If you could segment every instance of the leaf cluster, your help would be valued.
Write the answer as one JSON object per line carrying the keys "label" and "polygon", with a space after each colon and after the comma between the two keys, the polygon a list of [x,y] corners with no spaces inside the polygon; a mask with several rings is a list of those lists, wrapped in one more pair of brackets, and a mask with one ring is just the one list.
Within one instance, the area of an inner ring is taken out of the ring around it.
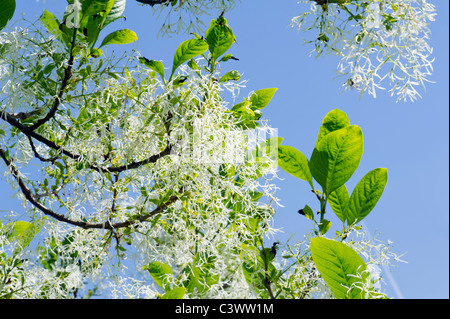
{"label": "leaf cluster", "polygon": [[[319,237],[311,239],[311,255],[317,268],[337,298],[355,298],[368,297],[367,293],[374,298],[383,296],[371,290],[372,283],[365,263],[353,249],[341,242],[327,239],[323,237],[331,227],[331,221],[325,218],[327,203],[343,224],[343,230],[336,232],[340,241],[344,241],[353,228],[358,228],[357,223],[361,222],[373,209],[380,198],[387,183],[387,170],[383,168],[377,168],[369,172],[359,181],[350,196],[345,184],[352,176],[358,167],[363,153],[363,137],[361,129],[356,125],[351,125],[347,115],[339,109],[334,109],[326,115],[319,130],[316,145],[309,160],[298,150],[290,146],[279,145],[278,161],[280,168],[293,176],[309,183],[319,202],[320,210],[316,211],[320,216],[318,222],[312,208],[307,205],[298,212],[313,221],[317,227],[316,233]],[[320,185],[321,190],[315,189],[314,180]]]}

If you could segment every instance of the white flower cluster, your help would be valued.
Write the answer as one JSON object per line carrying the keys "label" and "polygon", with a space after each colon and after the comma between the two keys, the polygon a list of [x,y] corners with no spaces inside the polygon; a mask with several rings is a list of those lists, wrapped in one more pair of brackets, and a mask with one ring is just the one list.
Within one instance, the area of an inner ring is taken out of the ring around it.
{"label": "white flower cluster", "polygon": [[207,26],[202,20],[201,16],[205,15],[209,15],[210,12],[216,11],[218,16],[223,11],[227,11],[234,8],[236,0],[179,0],[175,6],[171,5],[169,0],[162,4],[153,7],[154,13],[159,16],[164,13],[166,16],[165,20],[158,34],[158,35],[167,36],[174,33],[178,33],[183,30],[187,33],[195,32],[200,34],[203,33]]}
{"label": "white flower cluster", "polygon": [[[191,297],[229,298],[251,296],[251,291],[241,271],[239,253],[247,244],[274,232],[269,223],[275,211],[269,202],[274,199],[275,186],[271,180],[276,176],[270,157],[263,161],[245,161],[248,150],[242,130],[237,128],[227,106],[221,95],[222,89],[237,93],[244,82],[222,84],[217,82],[218,74],[202,75],[186,66],[181,66],[177,78],[184,77],[183,85],[177,87],[172,83],[164,84],[153,71],[140,64],[135,57],[124,63],[129,69],[114,69],[110,66],[107,71],[89,74],[75,62],[73,77],[79,84],[68,92],[53,120],[46,123],[45,130],[38,131],[44,138],[57,141],[66,151],[78,155],[82,163],[104,167],[116,167],[142,161],[160,152],[170,144],[182,145],[157,161],[115,174],[96,171],[69,158],[39,163],[40,171],[21,176],[46,207],[73,220],[95,223],[122,222],[151,212],[174,195],[179,196],[164,211],[145,222],[136,222],[125,235],[122,228],[109,234],[103,230],[76,228],[49,218],[41,235],[37,253],[23,269],[24,281],[16,297],[40,297],[65,298],[77,293],[89,278],[94,281],[101,276],[109,277],[119,270],[107,267],[118,257],[122,262],[126,255],[122,253],[124,237],[136,254],[135,262],[142,280],[122,280],[125,298],[137,294],[149,297],[161,292],[160,288],[147,284],[152,281],[142,266],[156,260],[166,263],[174,271],[174,279],[180,285],[196,268],[203,275]],[[56,75],[57,69],[49,67],[60,57],[36,34],[25,37],[3,34],[1,42],[10,45],[1,62],[5,67],[1,77],[2,83],[22,83],[38,74],[40,70],[49,70],[44,76]],[[46,113],[56,96],[41,87],[42,81],[35,80],[31,86],[34,96],[23,94],[27,86],[2,91],[2,111],[9,112],[30,111],[29,105],[32,101]],[[15,167],[23,172],[30,168],[34,154],[27,139],[21,139],[22,134],[10,134],[8,125],[2,124],[7,133],[3,142],[11,148]],[[47,159],[58,155],[52,148],[34,140],[35,151]],[[92,62],[90,70],[101,70],[101,65],[118,65],[105,58],[102,62]],[[61,59],[58,69],[65,69],[65,60]],[[269,127],[261,120],[260,131]],[[267,200],[257,202],[255,194]],[[41,213],[31,208],[37,219]],[[269,172],[269,177],[257,178]],[[255,226],[263,222],[266,227]]]}
{"label": "white flower cluster", "polygon": [[430,21],[434,21],[436,7],[425,0],[376,0],[368,2],[350,1],[333,1],[327,4],[318,5],[318,1],[300,1],[310,5],[310,10],[292,19],[292,25],[306,31],[313,30],[317,31],[316,40],[308,42],[315,42],[315,52],[319,55],[324,52],[338,55],[341,59],[337,68],[337,73],[346,78],[342,87],[359,90],[362,94],[366,91],[375,97],[377,89],[384,89],[382,80],[388,80],[390,87],[389,91],[391,95],[397,95],[397,101],[410,99],[412,102],[420,96],[416,88],[419,84],[425,87],[425,82],[429,82],[428,77],[432,71],[432,49],[429,44],[430,31],[428,27]]}

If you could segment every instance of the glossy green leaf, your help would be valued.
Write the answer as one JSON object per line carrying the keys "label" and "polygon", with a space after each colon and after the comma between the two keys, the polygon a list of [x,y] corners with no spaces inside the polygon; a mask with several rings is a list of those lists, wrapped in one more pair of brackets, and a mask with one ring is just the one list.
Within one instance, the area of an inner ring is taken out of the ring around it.
{"label": "glossy green leaf", "polygon": [[299,151],[293,147],[284,145],[280,145],[278,148],[278,164],[281,169],[290,174],[298,178],[308,182],[314,190],[311,172],[310,171],[308,161],[304,154]]}
{"label": "glossy green leaf", "polygon": [[344,185],[353,174],[359,165],[363,152],[363,137],[361,129],[357,125],[353,125],[329,133],[323,137],[313,151],[309,164],[310,170],[313,177],[321,186],[326,196],[341,186]]}
{"label": "glossy green leaf", "polygon": [[1,0],[0,3],[0,30],[2,30],[13,16],[15,11],[16,4],[15,0]]}
{"label": "glossy green leaf", "polygon": [[185,41],[180,44],[176,50],[173,61],[172,72],[170,77],[171,79],[176,69],[183,63],[189,60],[202,54],[208,50],[208,44],[204,40],[200,39],[191,39]]}
{"label": "glossy green leaf", "polygon": [[347,189],[345,185],[343,185],[338,188],[329,194],[327,199],[329,204],[333,211],[339,219],[343,222],[345,222],[344,212],[348,204],[349,198],[350,197]]}
{"label": "glossy green leaf", "polygon": [[186,292],[186,288],[184,287],[176,287],[178,288],[174,288],[168,291],[163,295],[162,294],[161,299],[183,299],[184,296]]}
{"label": "glossy green leaf", "polygon": [[327,114],[323,120],[321,126],[319,130],[318,137],[316,143],[317,146],[321,139],[326,135],[331,132],[350,126],[350,122],[348,117],[345,112],[338,109],[334,109]]}
{"label": "glossy green leaf", "polygon": [[[361,298],[361,290],[357,286],[366,282],[368,277],[367,266],[363,260],[354,250],[343,243],[321,237],[316,238],[312,238],[310,248],[312,258],[321,275],[337,299],[357,299]],[[357,277],[358,273],[362,279]]]}
{"label": "glossy green leaf", "polygon": [[231,70],[222,76],[219,80],[219,82],[226,82],[231,80],[238,81],[240,80],[241,76],[239,72],[235,70]]}
{"label": "glossy green leaf", "polygon": [[216,20],[212,20],[210,26],[207,30],[205,34],[205,39],[209,46],[209,50],[211,53],[212,59],[215,60],[227,51],[231,47],[235,40],[235,38],[232,30],[228,24],[226,18],[220,17]]}
{"label": "glossy green leaf", "polygon": [[112,22],[121,17],[125,9],[126,5],[126,0],[115,0],[114,4],[111,9],[108,15],[105,20],[105,25],[106,25]]}
{"label": "glossy green leaf", "polygon": [[97,24],[103,26],[106,19],[114,5],[115,0],[83,0],[85,1],[80,1],[82,6],[82,11],[80,24],[80,28],[86,26],[90,18],[98,19],[99,15],[101,20]]}
{"label": "glossy green leaf", "polygon": [[388,179],[387,169],[383,168],[377,168],[367,173],[356,186],[353,191],[349,200],[347,208],[345,211],[344,216],[348,223],[350,225],[356,222],[359,222],[367,216],[372,210],[382,195]]}
{"label": "glossy green leaf", "polygon": [[101,47],[106,45],[115,44],[128,44],[133,42],[137,40],[138,39],[136,33],[130,30],[126,29],[121,29],[123,30],[118,30],[111,33],[105,37],[100,46]]}
{"label": "glossy green leaf", "polygon": [[264,89],[258,90],[253,93],[250,98],[250,102],[252,103],[251,108],[254,109],[261,109],[265,107],[266,107],[273,97],[275,93],[278,89],[276,88],[268,88]]}
{"label": "glossy green leaf", "polygon": [[168,290],[170,286],[170,284],[172,280],[172,272],[171,268],[167,265],[163,263],[155,261],[150,263],[144,267],[144,269],[148,270],[152,278],[154,279],[155,283],[166,290]]}
{"label": "glossy green leaf", "polygon": [[162,62],[153,60],[150,60],[144,57],[139,57],[139,61],[147,67],[152,70],[158,73],[164,81],[164,76],[165,72],[164,67]]}

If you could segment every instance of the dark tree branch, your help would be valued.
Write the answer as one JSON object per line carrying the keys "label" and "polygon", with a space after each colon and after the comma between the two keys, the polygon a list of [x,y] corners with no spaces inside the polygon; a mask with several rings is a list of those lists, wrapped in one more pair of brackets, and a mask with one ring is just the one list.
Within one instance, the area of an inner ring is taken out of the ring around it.
{"label": "dark tree branch", "polygon": [[264,280],[264,285],[267,290],[269,294],[269,296],[271,299],[275,299],[275,295],[274,297],[271,287],[271,283],[269,279],[266,274],[266,276]]}
{"label": "dark tree branch", "polygon": [[[28,137],[31,137],[35,139],[49,147],[69,157],[70,158],[78,161],[81,160],[81,156],[66,150],[58,145],[52,141],[47,139],[34,131],[29,127],[22,124],[13,117],[7,112],[0,110],[0,118],[7,121],[8,123],[17,128]],[[170,154],[172,148],[169,144],[161,153],[157,154],[151,156],[146,159],[136,162],[114,167],[110,167],[104,168],[91,163],[87,164],[89,168],[99,172],[107,173],[109,172],[114,173],[126,171],[130,169],[135,169],[147,164],[156,162],[158,159]]]}
{"label": "dark tree branch", "polygon": [[7,112],[0,110],[0,118],[4,120],[13,126],[17,128],[28,137],[31,137],[39,141],[49,147],[56,150],[69,157],[75,160],[80,159],[80,156],[72,153],[64,149],[53,142],[47,139],[41,135],[35,132],[28,126],[24,125],[18,121],[12,116]]}
{"label": "dark tree branch", "polygon": [[159,4],[169,3],[171,1],[169,0],[135,0],[138,2],[151,5],[152,6]]}
{"label": "dark tree branch", "polygon": [[45,162],[50,162],[54,163],[55,160],[59,158],[59,155],[49,158],[45,158],[40,155],[37,151],[34,144],[32,139],[31,137],[27,135],[27,137],[29,141],[31,147],[35,157],[39,159],[40,161]]}
{"label": "dark tree branch", "polygon": [[[29,112],[9,113],[0,109],[0,118],[21,131],[28,139],[35,157],[44,162],[54,162],[60,155],[50,158],[45,158],[38,153],[32,139],[34,139],[53,149],[59,153],[77,161],[82,161],[82,156],[78,154],[73,153],[58,145],[54,142],[35,132],[35,130],[50,120],[54,117],[60,105],[72,75],[72,71],[74,63],[74,58],[73,49],[75,44],[77,29],[74,29],[70,54],[67,67],[64,71],[64,75],[59,90],[58,95],[55,99],[52,106],[47,114],[42,118],[38,120],[31,126],[23,125],[19,120],[26,119],[40,111],[37,109]],[[168,201],[149,213],[124,222],[112,223],[109,221],[105,223],[90,223],[82,221],[76,221],[54,211],[40,203],[39,199],[46,196],[56,195],[63,185],[55,191],[42,194],[34,194],[26,184],[17,168],[9,157],[4,149],[0,145],[0,156],[3,160],[16,180],[25,198],[33,205],[45,214],[65,223],[84,228],[111,229],[127,227],[139,221],[143,221],[161,212],[178,199],[177,195],[170,197]],[[89,168],[96,171],[106,173],[119,173],[131,169],[135,169],[150,163],[154,163],[159,159],[171,153],[172,146],[168,145],[163,151],[158,154],[153,155],[143,160],[115,167],[102,167],[92,163],[88,163]],[[167,0],[156,1],[136,0],[151,5],[169,3]],[[115,202],[113,202],[113,209],[115,209]]]}
{"label": "dark tree branch", "polygon": [[49,196],[53,195],[57,196],[59,192],[63,189],[66,184],[67,183],[62,182],[55,190],[48,192],[40,194],[34,194],[34,198],[36,199],[40,199],[40,198]]}
{"label": "dark tree branch", "polygon": [[12,118],[17,119],[23,120],[28,118],[32,116],[38,112],[39,112],[39,109],[35,109],[35,110],[28,112],[27,112],[9,113]]}
{"label": "dark tree branch", "polygon": [[139,221],[140,222],[144,221],[157,214],[163,211],[179,198],[175,195],[170,197],[168,201],[159,206],[151,212],[123,222],[111,223],[112,222],[100,223],[92,223],[73,220],[61,214],[59,214],[41,204],[37,199],[42,196],[32,194],[33,193],[25,183],[23,179],[21,178],[20,173],[12,162],[8,157],[5,150],[0,145],[0,156],[3,160],[18,183],[22,193],[29,202],[45,214],[65,223],[87,229],[109,229],[109,230],[128,227]]}
{"label": "dark tree branch", "polygon": [[99,171],[105,172],[118,173],[131,169],[135,169],[138,168],[147,164],[154,163],[159,159],[170,154],[171,152],[172,146],[167,146],[161,153],[153,155],[141,161],[136,162],[132,162],[132,163],[120,166],[115,167],[103,168],[99,168],[98,167]]}

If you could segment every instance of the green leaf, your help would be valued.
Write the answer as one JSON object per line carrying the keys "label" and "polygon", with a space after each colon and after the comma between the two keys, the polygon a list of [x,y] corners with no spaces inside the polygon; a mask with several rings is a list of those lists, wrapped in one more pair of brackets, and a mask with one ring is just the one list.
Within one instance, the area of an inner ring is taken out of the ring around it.
{"label": "green leaf", "polygon": [[318,137],[316,143],[317,146],[321,139],[326,135],[331,132],[350,126],[350,122],[348,117],[345,112],[338,109],[334,109],[327,114],[323,120],[321,126],[319,130]]}
{"label": "green leaf", "polygon": [[257,270],[257,265],[253,262],[247,260],[242,263],[242,270],[245,278],[247,282],[250,286],[257,284],[254,274]]}
{"label": "green leaf", "polygon": [[15,0],[3,0],[1,1],[0,2],[0,13],[1,11],[0,18],[0,30],[2,30],[13,16],[15,11],[16,4]]}
{"label": "green leaf", "polygon": [[389,31],[393,29],[394,25],[397,21],[397,19],[392,16],[388,14],[381,14],[384,19],[383,24],[385,27],[387,31]]}
{"label": "green leaf", "polygon": [[163,296],[162,294],[161,299],[183,299],[184,295],[185,295],[186,289],[185,287],[178,287],[176,288],[172,288],[174,289],[167,291]]}
{"label": "green leaf", "polygon": [[326,36],[327,35],[322,33],[318,36],[317,40],[319,40],[323,42],[329,42],[329,38]]}
{"label": "green leaf", "polygon": [[89,57],[97,58],[103,55],[103,51],[101,49],[97,48],[92,48],[94,49],[89,50]]}
{"label": "green leaf", "polygon": [[240,118],[238,119],[243,119],[247,120],[254,119],[255,115],[255,113],[249,108],[250,102],[246,101],[245,101],[237,104],[232,107],[231,111],[235,113],[235,117]]}
{"label": "green leaf", "polygon": [[22,237],[28,233],[32,228],[32,223],[23,221],[18,221],[11,224],[12,228],[12,230],[8,237],[8,240],[16,240],[21,237]]}
{"label": "green leaf", "polygon": [[342,185],[334,191],[329,194],[327,198],[327,200],[336,216],[343,222],[345,222],[345,218],[344,213],[348,203],[350,197],[347,189],[345,185]]}
{"label": "green leaf", "polygon": [[[369,276],[367,271],[367,266],[363,260],[354,250],[343,243],[321,237],[316,238],[312,238],[310,247],[312,259],[323,278],[337,299],[357,299],[361,298],[361,290],[357,286],[365,284]],[[360,274],[361,279],[356,276]]]}
{"label": "green leaf", "polygon": [[86,26],[90,18],[99,19],[98,17],[99,15],[101,20],[98,21],[98,25],[102,27],[104,26],[104,23],[115,3],[115,0],[83,0],[85,1],[80,1],[82,5],[82,12],[81,17],[80,28]]}
{"label": "green leaf", "polygon": [[183,75],[176,75],[173,81],[173,88],[176,89],[176,88],[181,86],[185,84],[188,77]]}
{"label": "green leaf", "polygon": [[26,248],[35,236],[35,235],[39,233],[43,226],[44,218],[40,218],[32,223],[23,221],[19,221],[8,224],[12,228],[8,235],[8,241],[17,241],[21,249]]}
{"label": "green leaf", "polygon": [[263,262],[263,265],[267,265],[267,266],[274,260],[275,256],[275,254],[272,248],[265,248],[261,250],[260,251],[260,256]]}
{"label": "green leaf", "polygon": [[241,77],[240,73],[239,72],[235,70],[231,70],[222,76],[219,80],[219,82],[226,82],[231,80],[238,81]]}
{"label": "green leaf", "polygon": [[357,125],[353,125],[329,133],[323,137],[313,151],[309,164],[310,170],[315,180],[321,185],[326,196],[341,186],[344,185],[353,174],[359,165],[363,150],[363,137],[361,129]]}
{"label": "green leaf", "polygon": [[213,272],[215,262],[217,257],[209,255],[202,253],[196,255],[193,261],[193,265],[191,268],[191,277],[190,279],[194,281],[197,288],[200,293],[207,292],[211,286],[218,283],[220,277],[214,270]]}
{"label": "green leaf", "polygon": [[121,29],[123,30],[118,30],[111,33],[105,37],[100,47],[111,44],[128,44],[133,42],[137,40],[138,39],[136,33],[130,30],[126,29]]}
{"label": "green leaf", "polygon": [[319,225],[319,230],[321,235],[323,235],[327,233],[331,226],[331,221],[324,219],[323,218]]}
{"label": "green leaf", "polygon": [[188,66],[192,69],[194,70],[198,70],[199,68],[198,64],[194,61],[196,60],[190,59],[188,62]]}
{"label": "green leaf", "polygon": [[356,222],[359,222],[367,216],[373,209],[383,193],[388,178],[387,169],[383,168],[377,168],[367,173],[356,186],[353,191],[349,200],[344,216],[348,223],[350,225]]}
{"label": "green leaf", "polygon": [[256,149],[251,150],[248,155],[248,160],[254,160],[263,157],[267,157],[274,161],[277,159],[278,150],[280,146],[279,144],[282,142],[283,138],[275,136],[270,138],[269,138],[259,143],[255,148]]}
{"label": "green leaf", "polygon": [[121,17],[125,9],[126,5],[126,0],[115,0],[114,4],[111,9],[108,15],[105,20],[105,22],[104,24],[106,25],[116,20]]}
{"label": "green leaf", "polygon": [[282,137],[274,136],[269,138],[262,142],[261,142],[260,146],[263,152],[272,160],[276,161],[278,157],[278,152],[281,142],[282,144],[283,139]]}
{"label": "green leaf", "polygon": [[60,37],[62,33],[59,26],[60,26],[60,22],[58,20],[53,14],[48,11],[44,9],[44,12],[40,18],[40,20],[46,29],[51,33]]}
{"label": "green leaf", "polygon": [[167,291],[170,287],[170,284],[172,280],[172,272],[171,268],[167,265],[163,263],[155,261],[150,263],[143,268],[147,269],[157,285],[158,285]]}
{"label": "green leaf", "polygon": [[302,214],[307,218],[307,219],[314,220],[314,214],[312,209],[307,205],[305,205],[303,209],[298,212]]}
{"label": "green leaf", "polygon": [[187,40],[181,43],[176,50],[173,61],[172,72],[170,78],[171,79],[176,69],[183,63],[187,61],[204,53],[208,48],[208,44],[204,40],[200,39],[190,39],[192,40]]}
{"label": "green leaf", "polygon": [[273,97],[275,93],[278,89],[276,88],[268,88],[264,89],[258,90],[253,93],[250,98],[250,102],[252,103],[251,108],[254,109],[261,109],[265,107],[266,107]]}
{"label": "green leaf", "polygon": [[147,67],[152,70],[158,73],[164,81],[164,76],[165,72],[164,67],[162,62],[153,60],[150,60],[144,57],[139,57],[139,61]]}
{"label": "green leaf", "polygon": [[209,50],[214,61],[223,54],[231,47],[235,40],[235,38],[232,30],[228,24],[226,18],[220,17],[216,20],[212,19],[210,26],[207,30],[205,34],[205,39],[209,46]]}
{"label": "green leaf", "polygon": [[314,190],[312,178],[307,158],[298,150],[290,146],[280,145],[278,148],[278,164],[281,169],[290,174],[298,178],[308,182]]}
{"label": "green leaf", "polygon": [[227,54],[223,56],[219,61],[220,62],[225,62],[229,60],[229,59],[238,60],[235,56],[234,58],[232,54]]}

